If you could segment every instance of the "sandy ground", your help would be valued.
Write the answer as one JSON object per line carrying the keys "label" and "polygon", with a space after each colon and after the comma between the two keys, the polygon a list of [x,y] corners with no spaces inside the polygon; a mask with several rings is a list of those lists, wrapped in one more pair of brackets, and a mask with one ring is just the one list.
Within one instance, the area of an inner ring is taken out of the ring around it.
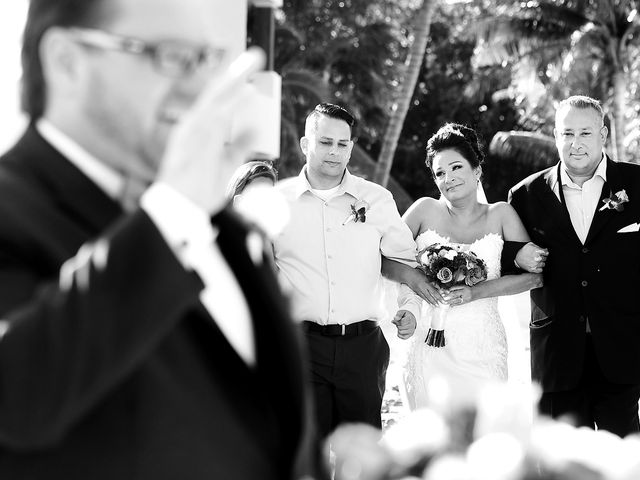
{"label": "sandy ground", "polygon": [[[509,381],[521,384],[528,383],[530,376],[528,326],[530,309],[528,292],[525,293],[501,298],[499,302],[500,314],[504,324],[507,335],[509,352]],[[403,405],[402,368],[406,357],[408,342],[399,339],[396,335],[396,327],[388,321],[382,323],[382,327],[391,349],[390,365],[387,374],[387,385],[382,410],[383,430],[408,413],[408,408]],[[390,289],[387,305],[393,305],[393,289]]]}

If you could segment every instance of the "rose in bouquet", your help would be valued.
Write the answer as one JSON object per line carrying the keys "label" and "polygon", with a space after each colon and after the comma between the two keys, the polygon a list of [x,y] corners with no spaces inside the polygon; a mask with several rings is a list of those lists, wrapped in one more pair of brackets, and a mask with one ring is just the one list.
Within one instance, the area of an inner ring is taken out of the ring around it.
{"label": "rose in bouquet", "polygon": [[[472,252],[466,252],[452,246],[438,243],[427,246],[419,251],[416,257],[419,266],[425,274],[428,280],[436,285],[443,291],[457,285],[466,285],[471,287],[487,278],[487,271],[485,262]],[[445,346],[444,325],[449,306],[445,305],[436,308],[425,342],[430,346],[439,347]]]}

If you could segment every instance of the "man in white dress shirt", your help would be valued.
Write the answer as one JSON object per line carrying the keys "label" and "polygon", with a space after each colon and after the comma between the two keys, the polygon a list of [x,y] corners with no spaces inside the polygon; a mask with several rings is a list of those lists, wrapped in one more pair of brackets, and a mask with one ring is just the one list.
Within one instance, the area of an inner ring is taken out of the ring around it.
{"label": "man in white dress shirt", "polygon": [[309,427],[302,352],[266,250],[248,252],[262,237],[225,209],[225,184],[251,148],[250,136],[227,137],[230,114],[246,94],[246,77],[261,67],[262,55],[249,51],[233,61],[227,49],[229,16],[225,0],[31,0],[23,42],[23,105],[31,121],[21,140],[0,158],[0,436],[0,478],[51,479],[289,479],[315,473],[317,453]]}
{"label": "man in white dress shirt", "polygon": [[[384,261],[392,263],[393,279],[407,283],[424,283],[424,276],[415,271],[416,246],[410,231],[399,215],[396,205],[389,191],[378,185],[351,174],[346,167],[353,147],[352,130],[355,118],[340,105],[319,104],[308,116],[305,125],[305,136],[299,141],[307,163],[298,177],[283,180],[276,186],[290,205],[290,222],[274,242],[275,259],[281,275],[291,290],[294,319],[301,321],[309,347],[319,433],[326,436],[343,422],[363,422],[381,428],[380,410],[385,387],[385,375],[389,360],[389,347],[379,326],[384,317],[381,269]],[[421,299],[415,295],[407,295],[395,320],[399,338],[409,338],[414,332]]]}

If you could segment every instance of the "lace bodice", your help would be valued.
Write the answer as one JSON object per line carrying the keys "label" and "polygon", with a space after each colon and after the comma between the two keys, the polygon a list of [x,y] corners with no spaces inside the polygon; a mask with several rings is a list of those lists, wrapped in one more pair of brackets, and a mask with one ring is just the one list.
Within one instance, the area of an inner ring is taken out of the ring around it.
{"label": "lace bodice", "polygon": [[441,235],[432,229],[428,229],[416,238],[418,250],[435,243],[441,243],[451,245],[459,248],[465,251],[471,251],[486,262],[487,268],[487,279],[494,279],[500,277],[500,265],[502,249],[504,242],[501,236],[496,233],[489,233],[469,244],[451,242],[449,237]]}
{"label": "lace bodice", "polygon": [[[505,331],[498,312],[497,297],[478,300],[449,309],[445,326],[446,347],[438,348],[428,346],[424,343],[434,312],[433,308],[424,302],[421,317],[409,348],[405,370],[405,383],[407,399],[412,409],[428,405],[428,383],[435,377],[444,377],[451,385],[452,390],[462,397],[471,395],[481,385],[490,381],[507,381],[507,344]],[[448,244],[466,251],[471,251],[486,262],[487,270],[487,280],[500,278],[500,264],[503,242],[502,237],[496,233],[489,233],[469,244],[451,242],[450,238],[442,235],[433,230],[426,230],[415,239],[419,249],[435,243]]]}

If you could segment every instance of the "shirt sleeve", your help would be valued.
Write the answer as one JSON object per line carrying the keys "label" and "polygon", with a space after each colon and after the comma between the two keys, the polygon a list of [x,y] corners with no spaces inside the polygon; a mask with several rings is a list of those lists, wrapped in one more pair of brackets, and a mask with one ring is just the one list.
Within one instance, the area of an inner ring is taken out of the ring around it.
{"label": "shirt sleeve", "polygon": [[409,287],[405,284],[401,284],[398,293],[398,310],[406,310],[412,313],[417,321],[420,317],[421,313],[422,299]]}
{"label": "shirt sleeve", "polygon": [[416,256],[417,252],[416,245],[411,232],[409,228],[400,216],[396,205],[391,194],[387,191],[381,203],[382,213],[386,222],[381,240],[380,247],[381,254],[386,258],[400,262],[415,268],[417,267]]}

